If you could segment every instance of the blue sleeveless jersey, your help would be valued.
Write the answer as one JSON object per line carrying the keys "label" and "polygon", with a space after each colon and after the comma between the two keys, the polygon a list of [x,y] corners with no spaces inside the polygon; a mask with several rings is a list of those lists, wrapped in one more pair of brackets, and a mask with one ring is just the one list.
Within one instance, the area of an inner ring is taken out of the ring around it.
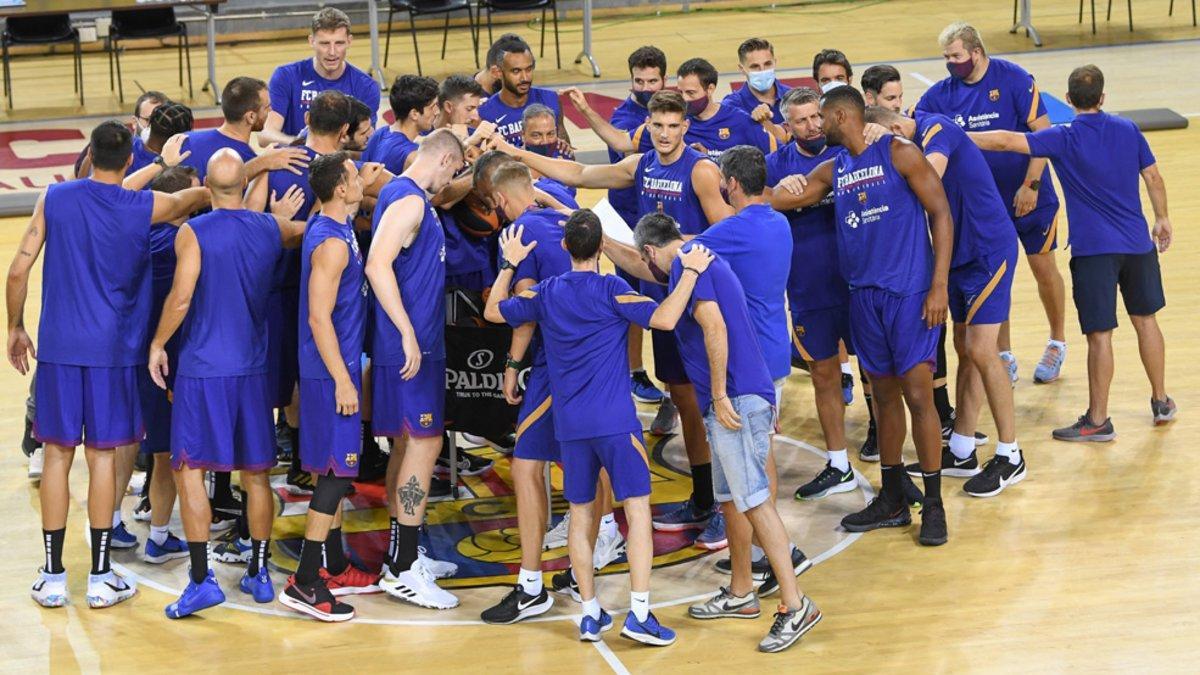
{"label": "blue sleeveless jersey", "polygon": [[[532,240],[537,241],[537,245],[518,266],[513,277],[514,281],[525,279],[530,279],[538,283],[571,271],[571,257],[562,246],[564,227],[560,224],[566,220],[565,216],[552,209],[539,208],[527,211],[514,221],[514,226],[519,225],[524,226],[523,241],[527,243]],[[532,358],[531,363],[534,367],[547,363],[540,327],[535,334],[528,353]]]}
{"label": "blue sleeveless jersey", "polygon": [[312,268],[312,257],[317,248],[326,241],[332,239],[342,242],[347,247],[348,261],[341,274],[331,318],[338,341],[343,362],[351,372],[359,368],[363,350],[367,305],[367,285],[364,272],[364,262],[350,221],[342,223],[317,213],[308,221],[302,246],[299,309],[299,357],[300,377],[308,379],[332,379],[320,355],[309,322],[309,285]]}
{"label": "blue sleeveless jersey", "polygon": [[703,154],[686,146],[681,156],[671,164],[665,165],[661,164],[658,153],[653,151],[644,153],[638,163],[635,176],[635,186],[638,190],[638,218],[656,211],[672,216],[677,222],[682,233],[694,235],[704,231],[709,224],[700,202],[692,187],[691,174],[696,163],[705,159]]}
{"label": "blue sleeveless jersey", "polygon": [[233,150],[241,157],[244,162],[248,162],[256,157],[256,153],[249,144],[223,134],[216,128],[188,132],[185,140],[181,147],[181,151],[191,151],[190,155],[181,164],[193,167],[197,172],[198,179],[203,183],[206,177],[208,161],[221,149],[228,148]]}

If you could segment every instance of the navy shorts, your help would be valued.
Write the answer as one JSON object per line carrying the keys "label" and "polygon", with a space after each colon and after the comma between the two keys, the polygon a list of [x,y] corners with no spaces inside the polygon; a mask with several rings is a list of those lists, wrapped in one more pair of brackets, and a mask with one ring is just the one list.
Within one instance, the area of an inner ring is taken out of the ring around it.
{"label": "navy shorts", "polygon": [[966,264],[950,270],[948,285],[949,309],[952,320],[956,323],[970,325],[1000,324],[1008,320],[1011,303],[1011,289],[1017,261],[1017,251],[1015,246],[1009,250],[993,252]]}
{"label": "navy shorts", "polygon": [[1019,239],[1027,255],[1033,255],[1050,252],[1057,248],[1057,228],[1059,205],[1051,204],[1036,209],[1028,214],[1013,221]]}
{"label": "navy shorts", "polygon": [[229,471],[235,470],[260,471],[273,467],[276,462],[275,436],[271,404],[266,374],[239,376],[200,378],[177,376],[173,395],[171,441],[173,468],[177,470],[184,468]]}
{"label": "navy shorts", "polygon": [[936,361],[936,350],[942,326],[927,327],[922,315],[926,292],[899,297],[879,288],[862,288],[851,291],[850,311],[854,344],[861,367],[872,377],[900,377],[923,362],[934,370]]}
{"label": "navy shorts", "polygon": [[268,376],[272,407],[281,408],[290,405],[299,376],[298,353],[299,288],[284,288],[274,291],[268,308]]}
{"label": "navy shorts", "polygon": [[662,382],[669,385],[682,385],[690,383],[685,370],[679,350],[677,340],[673,331],[651,330],[652,338],[655,377]]}
{"label": "navy shorts", "polygon": [[423,360],[416,376],[409,380],[403,380],[400,375],[401,365],[388,365],[374,364],[372,371],[373,384],[372,417],[373,432],[377,436],[397,438],[407,435],[416,438],[440,437],[443,433],[445,397],[446,361],[442,359],[435,361]]}
{"label": "navy shorts", "polygon": [[40,442],[70,448],[83,444],[93,449],[110,449],[139,442],[145,434],[138,392],[138,370],[146,370],[146,366],[94,367],[58,364],[38,362],[34,397],[36,407],[33,424],[33,435]]}
{"label": "navy shorts", "polygon": [[519,459],[557,462],[561,461],[560,445],[554,436],[552,402],[549,384],[549,373],[548,366],[543,365],[531,368],[518,416],[515,447],[512,455]]}
{"label": "navy shorts", "polygon": [[[140,452],[149,454],[167,452],[171,451],[171,393],[154,383],[147,368],[138,368],[138,379],[139,399],[146,430],[145,437],[140,446]],[[174,378],[168,378],[168,387],[172,386]]]}
{"label": "navy shorts", "polygon": [[1166,305],[1157,250],[1153,247],[1149,252],[1142,254],[1108,254],[1073,257],[1070,262],[1074,300],[1083,334],[1112,330],[1117,327],[1116,304],[1118,287],[1127,313],[1132,316],[1147,316],[1155,314]]}
{"label": "navy shorts", "polygon": [[595,499],[597,482],[601,468],[609,473],[615,499],[619,501],[650,494],[649,463],[641,431],[578,440],[561,441],[564,478],[564,497],[572,504],[589,503]]}
{"label": "navy shorts", "polygon": [[792,339],[794,354],[809,362],[820,361],[837,356],[839,352],[839,341],[845,342],[848,350],[853,353],[848,306],[836,306],[828,308],[812,310],[791,310],[792,326]]}
{"label": "navy shorts", "polygon": [[[335,477],[357,477],[362,439],[361,410],[351,415],[342,415],[337,412],[335,380],[301,378],[299,382],[300,402],[300,458],[301,468],[305,471],[322,475],[332,472]],[[361,369],[350,369],[351,379],[361,398],[362,380]]]}

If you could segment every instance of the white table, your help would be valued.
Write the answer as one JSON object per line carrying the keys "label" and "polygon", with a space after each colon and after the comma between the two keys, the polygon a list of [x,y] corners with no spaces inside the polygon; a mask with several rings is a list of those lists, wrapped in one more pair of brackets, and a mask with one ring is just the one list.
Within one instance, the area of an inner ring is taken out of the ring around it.
{"label": "white table", "polygon": [[1025,29],[1027,36],[1031,38],[1035,46],[1040,47],[1043,45],[1041,38],[1032,23],[1031,14],[1031,8],[1032,0],[1019,0],[1019,16],[1017,22],[1010,30],[1010,34],[1015,33],[1020,29]]}

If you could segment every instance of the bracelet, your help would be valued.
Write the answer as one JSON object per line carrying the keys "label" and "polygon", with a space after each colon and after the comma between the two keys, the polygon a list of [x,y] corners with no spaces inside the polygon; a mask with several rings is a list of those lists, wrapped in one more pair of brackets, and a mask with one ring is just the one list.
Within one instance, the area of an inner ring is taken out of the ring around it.
{"label": "bracelet", "polygon": [[691,267],[684,267],[683,270],[685,272],[689,271],[694,273],[698,276],[700,276],[701,272],[695,268]]}
{"label": "bracelet", "polygon": [[712,400],[713,403],[723,400],[727,400],[729,398],[728,395],[723,395],[718,397],[714,397]]}

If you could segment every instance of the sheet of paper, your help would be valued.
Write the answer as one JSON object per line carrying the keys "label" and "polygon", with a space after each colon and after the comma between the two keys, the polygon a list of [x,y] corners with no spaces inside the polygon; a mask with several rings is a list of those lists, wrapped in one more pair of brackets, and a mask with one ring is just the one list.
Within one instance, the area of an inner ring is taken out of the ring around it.
{"label": "sheet of paper", "polygon": [[634,241],[632,230],[610,204],[605,196],[591,209],[600,218],[604,234],[614,240],[632,246]]}

